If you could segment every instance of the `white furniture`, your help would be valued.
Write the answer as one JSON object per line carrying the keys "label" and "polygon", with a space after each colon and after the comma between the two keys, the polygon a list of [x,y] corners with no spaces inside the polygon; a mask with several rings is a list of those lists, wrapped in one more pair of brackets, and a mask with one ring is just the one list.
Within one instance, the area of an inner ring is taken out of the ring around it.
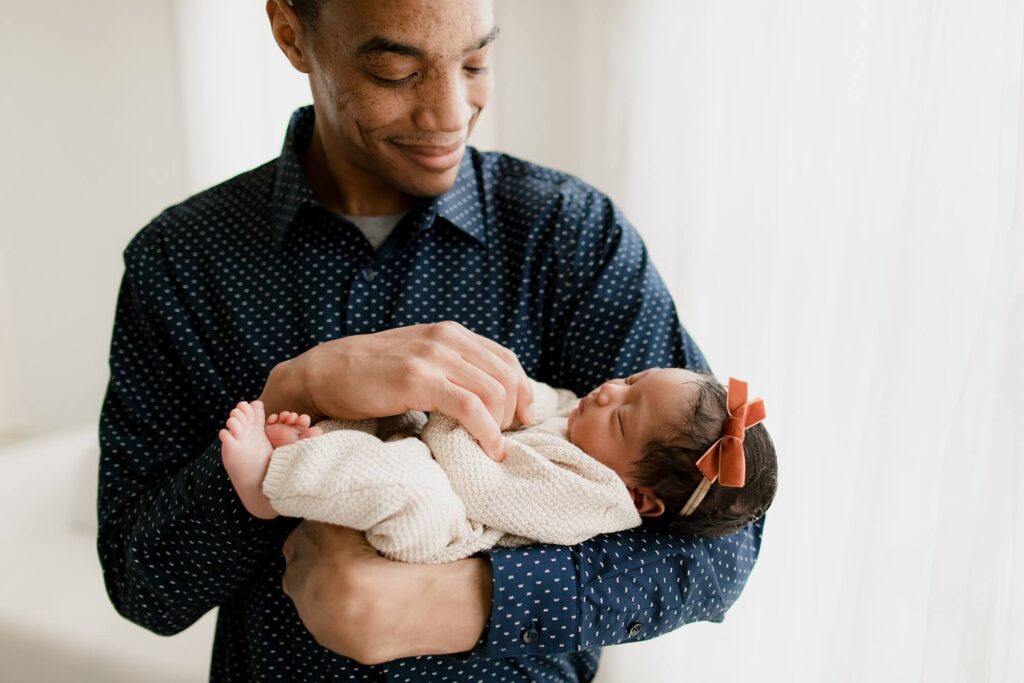
{"label": "white furniture", "polygon": [[215,615],[212,611],[183,633],[169,638],[156,635],[123,619],[112,607],[104,589],[96,548],[96,494],[98,467],[98,438],[95,424],[82,428],[19,442],[0,450],[0,543],[4,554],[0,569],[0,680],[114,683],[146,681],[150,683],[207,681]]}

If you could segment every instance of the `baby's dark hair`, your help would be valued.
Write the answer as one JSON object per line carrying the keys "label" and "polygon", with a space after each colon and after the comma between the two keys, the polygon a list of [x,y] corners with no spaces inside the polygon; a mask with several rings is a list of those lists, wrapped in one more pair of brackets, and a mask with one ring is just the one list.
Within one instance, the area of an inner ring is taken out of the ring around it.
{"label": "baby's dark hair", "polygon": [[746,474],[745,486],[738,488],[721,486],[716,481],[692,514],[685,517],[678,515],[704,476],[694,464],[721,435],[727,415],[727,389],[711,375],[700,375],[697,396],[688,414],[682,415],[672,424],[666,425],[663,436],[648,443],[641,460],[634,466],[633,477],[638,485],[650,488],[665,504],[665,512],[661,516],[644,518],[646,525],[673,533],[715,537],[731,534],[762,517],[774,499],[777,486],[777,459],[773,443],[762,422],[745,431],[744,446]]}

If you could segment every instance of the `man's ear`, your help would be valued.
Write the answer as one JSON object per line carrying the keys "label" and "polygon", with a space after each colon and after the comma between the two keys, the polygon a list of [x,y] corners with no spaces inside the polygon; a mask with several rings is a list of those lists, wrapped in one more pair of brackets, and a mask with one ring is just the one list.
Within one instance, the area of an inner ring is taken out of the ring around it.
{"label": "man's ear", "polygon": [[651,489],[645,487],[643,488],[630,488],[629,491],[632,497],[638,513],[642,516],[649,517],[657,517],[662,515],[665,511],[665,505],[663,501],[655,495]]}
{"label": "man's ear", "polygon": [[308,54],[311,45],[310,34],[303,25],[292,7],[284,0],[267,0],[266,9],[274,38],[282,51],[296,70],[308,74],[311,70]]}

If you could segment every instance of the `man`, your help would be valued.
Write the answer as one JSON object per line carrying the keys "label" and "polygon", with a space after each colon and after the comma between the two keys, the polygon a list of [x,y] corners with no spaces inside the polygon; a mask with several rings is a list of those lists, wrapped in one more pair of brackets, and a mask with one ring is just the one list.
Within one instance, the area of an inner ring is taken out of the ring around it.
{"label": "man", "polygon": [[701,353],[679,324],[673,304],[636,233],[604,195],[570,177],[499,154],[480,154],[465,145],[490,92],[489,55],[498,34],[489,0],[268,0],[267,9],[274,37],[294,68],[308,74],[315,105],[295,112],[281,157],[167,210],[137,235],[127,249],[111,352],[111,379],[102,413],[99,551],[110,598],[124,616],[160,634],[178,633],[214,606],[220,608],[211,680],[591,680],[599,646],[650,638],[696,620],[720,620],[741,591],[760,548],[760,522],[725,540],[677,540],[639,529],[567,547],[504,548],[448,565],[425,566],[385,561],[354,531],[287,519],[265,522],[246,515],[221,466],[217,431],[237,400],[259,396],[270,412],[285,409],[345,419],[384,416],[409,410],[444,410],[460,420],[494,459],[502,459],[499,429],[531,418],[527,375],[583,393],[605,379],[657,365],[705,368]]}

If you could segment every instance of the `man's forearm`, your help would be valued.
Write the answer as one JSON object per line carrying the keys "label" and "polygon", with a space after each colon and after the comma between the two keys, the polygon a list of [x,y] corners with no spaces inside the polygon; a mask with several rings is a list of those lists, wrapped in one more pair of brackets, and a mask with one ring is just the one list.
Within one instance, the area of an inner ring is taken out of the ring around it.
{"label": "man's forearm", "polygon": [[394,604],[394,598],[383,596],[379,605],[391,623],[388,633],[392,634],[379,657],[380,661],[420,655],[452,654],[469,651],[475,647],[488,621],[491,609],[491,565],[485,558],[468,558],[455,562],[438,565],[399,565],[408,577],[398,594],[402,595],[404,604]]}
{"label": "man's forearm", "polygon": [[464,652],[474,648],[491,615],[491,566],[487,559],[471,558],[435,566],[391,561],[380,556],[360,531],[306,520],[293,531],[282,548],[288,565],[283,578],[283,590],[292,599],[301,620],[316,640],[326,648],[364,664],[376,664],[410,656]]}
{"label": "man's forearm", "polygon": [[264,405],[266,414],[270,415],[286,410],[309,415],[314,424],[326,417],[317,413],[312,401],[303,366],[303,356],[298,357],[278,363],[271,371],[259,399]]}

